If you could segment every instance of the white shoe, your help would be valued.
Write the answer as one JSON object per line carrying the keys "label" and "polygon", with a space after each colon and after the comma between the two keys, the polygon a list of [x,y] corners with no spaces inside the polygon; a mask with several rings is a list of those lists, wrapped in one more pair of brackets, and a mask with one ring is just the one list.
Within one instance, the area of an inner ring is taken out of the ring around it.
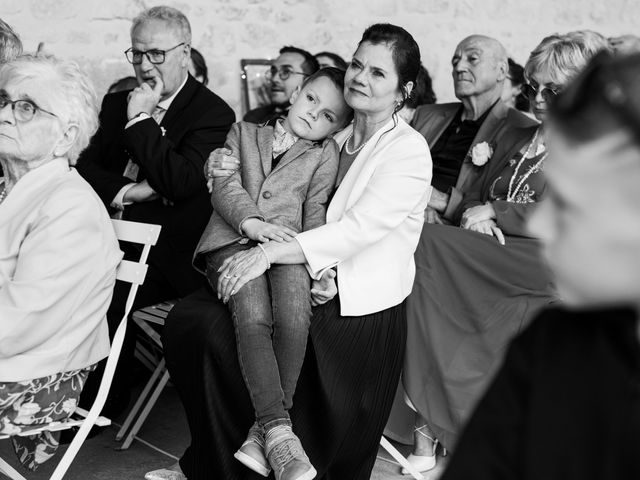
{"label": "white shoe", "polygon": [[[436,456],[419,456],[411,454],[407,457],[407,461],[419,472],[425,472],[435,468],[436,464]],[[407,475],[411,473],[407,469],[403,467],[401,471],[402,475]]]}
{"label": "white shoe", "polygon": [[187,477],[183,474],[178,463],[170,467],[156,470],[146,473],[144,478],[147,480],[187,480]]}

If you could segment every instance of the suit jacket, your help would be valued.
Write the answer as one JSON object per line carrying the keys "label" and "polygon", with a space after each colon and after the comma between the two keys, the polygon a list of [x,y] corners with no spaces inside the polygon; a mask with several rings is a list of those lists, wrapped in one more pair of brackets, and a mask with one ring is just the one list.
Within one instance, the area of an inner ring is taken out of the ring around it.
{"label": "suit jacket", "polygon": [[211,209],[203,171],[204,164],[210,152],[221,146],[235,117],[234,112],[223,100],[189,76],[185,84],[173,101],[165,114],[160,126],[152,118],[141,120],[125,130],[128,91],[105,96],[100,116],[100,128],[78,162],[78,170],[96,191],[108,207],[120,189],[132,181],[122,175],[129,159],[139,166],[138,182],[146,178],[154,191],[174,204],[166,206],[162,199],[125,206],[124,219],[161,225],[162,229],[157,245],[151,249],[149,260],[150,268],[157,268],[180,295],[185,295],[201,285],[201,278],[191,267],[192,253],[210,215]]}
{"label": "suit jacket", "polygon": [[244,237],[240,227],[243,221],[252,217],[291,228],[297,232],[314,228],[324,224],[328,200],[334,187],[338,170],[339,152],[336,142],[329,138],[322,143],[299,139],[283,156],[272,171],[273,127],[268,125],[259,126],[249,122],[239,122],[232,126],[225,145],[241,162],[240,170],[230,176],[215,179],[213,192],[211,198],[214,210],[194,254],[194,267],[204,270],[200,255],[239,241]]}
{"label": "suit jacket", "polygon": [[[347,316],[364,315],[380,311],[401,303],[411,291],[415,275],[414,253],[424,224],[424,211],[429,200],[432,168],[430,154],[424,138],[399,118],[396,125],[392,119],[371,137],[356,157],[335,193],[327,210],[327,223],[316,229],[300,233],[296,238],[303,250],[311,271],[319,275],[324,269],[337,265],[338,289],[340,293],[341,314]],[[338,144],[343,145],[353,128],[349,127],[335,136]]]}
{"label": "suit jacket", "polygon": [[[458,221],[466,209],[483,204],[489,200],[491,185],[507,166],[510,160],[517,156],[518,152],[530,142],[539,125],[530,126],[520,125],[507,130],[496,147],[491,161],[484,168],[482,173],[470,187],[454,217]],[[528,236],[526,224],[531,208],[535,207],[535,203],[523,204],[499,200],[492,202],[496,213],[496,223],[508,235]]]}
{"label": "suit jacket", "polygon": [[[476,144],[484,142],[496,146],[500,143],[505,132],[514,127],[523,127],[536,125],[536,122],[520,112],[506,106],[502,101],[498,101],[492,108],[476,134],[469,152]],[[414,128],[424,136],[430,146],[434,145],[452,121],[462,104],[456,101],[455,103],[424,105],[417,108],[411,124]],[[458,212],[464,195],[482,172],[488,165],[481,167],[474,166],[468,153],[464,160],[455,186],[450,193],[450,199],[443,216],[452,222]],[[505,141],[513,140],[513,137],[506,137]],[[494,155],[489,162],[495,161]],[[509,148],[510,144],[504,147]]]}

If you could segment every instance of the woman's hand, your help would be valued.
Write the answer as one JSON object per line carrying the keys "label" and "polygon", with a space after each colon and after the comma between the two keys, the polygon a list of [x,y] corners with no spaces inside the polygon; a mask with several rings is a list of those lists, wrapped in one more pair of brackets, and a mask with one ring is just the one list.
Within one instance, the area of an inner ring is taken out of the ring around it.
{"label": "woman's hand", "polygon": [[441,218],[439,213],[434,209],[431,207],[427,206],[424,213],[424,219],[425,223],[432,224],[443,224],[443,222]]}
{"label": "woman's hand", "polygon": [[324,272],[320,280],[313,280],[311,291],[311,304],[315,307],[323,304],[334,298],[337,293],[337,287],[335,281],[336,273],[333,269],[329,269]]}
{"label": "woman's hand", "polygon": [[240,162],[236,157],[232,156],[232,151],[225,148],[219,148],[211,152],[207,161],[205,164],[204,172],[207,179],[207,187],[210,193],[212,193],[213,185],[213,179],[217,177],[225,177],[233,175],[236,171],[240,169]]}
{"label": "woman's hand", "polygon": [[503,233],[494,220],[485,220],[472,224],[465,228],[470,230],[489,235],[495,236],[498,241],[501,245],[505,245],[505,239]]}
{"label": "woman's hand", "polygon": [[269,262],[264,251],[259,246],[254,248],[240,252],[226,259],[218,270],[219,274],[218,282],[217,286],[218,298],[227,303],[231,295],[236,293],[248,282],[262,275],[269,268]]}
{"label": "woman's hand", "polygon": [[297,234],[295,231],[287,227],[262,221],[256,218],[250,218],[242,222],[241,228],[245,235],[252,240],[264,243],[273,240],[279,242],[287,242],[292,240]]}
{"label": "woman's hand", "polygon": [[491,203],[485,203],[487,204],[475,206],[468,209],[463,213],[461,221],[461,227],[468,229],[471,225],[489,220],[493,220],[497,217],[494,209]]}

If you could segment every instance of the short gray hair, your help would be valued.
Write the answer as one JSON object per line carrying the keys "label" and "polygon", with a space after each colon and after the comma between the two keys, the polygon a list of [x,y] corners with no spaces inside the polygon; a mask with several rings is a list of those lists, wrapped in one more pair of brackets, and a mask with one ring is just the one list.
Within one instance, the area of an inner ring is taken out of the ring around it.
{"label": "short gray hair", "polygon": [[9,25],[0,19],[0,63],[4,63],[13,59],[22,53],[22,44],[18,36]]}
{"label": "short gray hair", "polygon": [[541,42],[531,53],[524,67],[525,77],[528,79],[537,72],[546,71],[553,82],[558,85],[563,85],[576,76],[596,53],[603,50],[610,50],[611,48],[605,37],[596,32],[588,30],[580,30],[562,34],[555,34],[545,37]]}
{"label": "short gray hair", "polygon": [[190,44],[192,39],[191,34],[191,29],[190,24],[186,16],[180,11],[174,8],[166,6],[157,6],[148,9],[142,12],[137,16],[133,20],[130,32],[131,37],[140,25],[149,20],[158,20],[163,21],[171,25],[178,30],[181,38],[185,43]]}
{"label": "short gray hair", "polygon": [[41,56],[23,55],[0,66],[0,79],[8,77],[21,79],[32,78],[39,78],[44,74],[50,73],[55,78],[47,85],[67,104],[62,106],[65,112],[54,112],[63,123],[76,125],[78,129],[78,134],[74,143],[66,154],[70,164],[74,166],[80,154],[89,144],[91,138],[98,129],[98,99],[95,91],[88,77],[75,62],[59,60],[52,56]]}

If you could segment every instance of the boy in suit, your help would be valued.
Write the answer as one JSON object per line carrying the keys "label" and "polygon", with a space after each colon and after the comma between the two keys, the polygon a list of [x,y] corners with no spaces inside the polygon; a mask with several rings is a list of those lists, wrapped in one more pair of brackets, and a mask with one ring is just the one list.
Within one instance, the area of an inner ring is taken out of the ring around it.
{"label": "boy in suit", "polygon": [[[240,161],[240,170],[228,177],[215,179],[212,191],[213,214],[196,250],[195,265],[205,272],[215,290],[220,280],[218,271],[227,258],[267,241],[289,242],[299,232],[325,224],[326,206],[334,186],[338,169],[339,151],[336,143],[327,137],[346,125],[352,114],[343,97],[344,72],[335,68],[325,68],[310,77],[291,97],[292,105],[286,118],[273,121],[261,126],[246,122],[235,123],[226,139],[226,146]],[[256,414],[256,421],[249,431],[247,439],[235,455],[238,461],[266,477],[272,466],[278,480],[301,480],[315,478],[316,472],[292,430],[288,412],[304,357],[311,314],[310,277],[303,265],[274,265],[265,274],[249,283],[236,294],[224,299],[229,305],[235,324],[239,362]]]}

